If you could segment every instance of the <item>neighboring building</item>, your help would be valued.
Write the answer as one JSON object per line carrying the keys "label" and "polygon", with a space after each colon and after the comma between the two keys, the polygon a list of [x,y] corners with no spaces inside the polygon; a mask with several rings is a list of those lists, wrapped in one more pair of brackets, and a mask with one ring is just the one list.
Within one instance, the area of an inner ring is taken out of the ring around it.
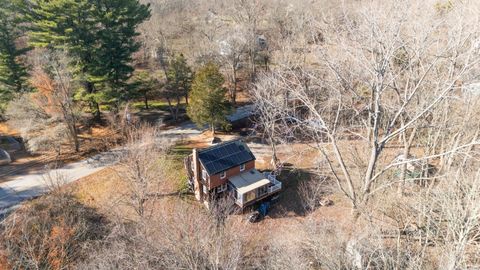
{"label": "neighboring building", "polygon": [[194,149],[192,154],[185,158],[185,166],[188,173],[190,183],[194,190],[197,200],[203,202],[208,206],[211,201],[224,196],[232,196],[236,204],[242,208],[279,192],[283,186],[272,174],[261,173],[255,169],[255,157],[245,143],[240,140],[234,140],[226,142],[201,150]]}

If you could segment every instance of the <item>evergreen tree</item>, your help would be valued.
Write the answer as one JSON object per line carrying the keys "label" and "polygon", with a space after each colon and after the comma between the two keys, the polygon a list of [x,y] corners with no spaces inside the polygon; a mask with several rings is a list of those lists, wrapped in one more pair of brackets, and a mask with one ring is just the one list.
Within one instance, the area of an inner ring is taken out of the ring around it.
{"label": "evergreen tree", "polygon": [[134,88],[134,96],[135,98],[140,97],[142,97],[144,101],[145,109],[149,110],[149,105],[148,101],[152,91],[159,85],[159,81],[152,77],[148,71],[139,71],[134,74],[133,78],[133,82],[130,86]]}
{"label": "evergreen tree", "polygon": [[72,60],[71,65],[77,78],[85,88],[75,97],[88,103],[91,111],[98,120],[100,118],[99,103],[101,98],[94,84],[105,80],[100,75],[92,73],[95,66],[95,50],[98,42],[97,27],[96,21],[93,16],[95,8],[93,1],[85,0],[33,0],[25,11],[30,17],[32,24],[30,34],[30,41],[33,46],[50,48],[65,49],[68,53]]}
{"label": "evergreen tree", "polygon": [[178,55],[180,56],[175,57],[170,63],[167,73],[167,89],[172,92],[175,92],[174,96],[179,97],[185,97],[186,104],[188,104],[188,96],[191,88],[193,77],[193,73],[190,67],[189,67],[183,54]]}
{"label": "evergreen tree", "polygon": [[28,74],[26,65],[21,60],[21,56],[25,54],[29,49],[28,47],[18,47],[19,40],[24,34],[24,30],[22,27],[23,17],[21,17],[17,11],[13,1],[7,0],[0,0],[0,105],[3,105],[9,101],[12,97],[13,93],[17,93],[29,90],[27,79]]}
{"label": "evergreen tree", "polygon": [[99,47],[95,50],[96,58],[95,73],[100,75],[105,76],[105,81],[111,92],[111,95],[117,102],[128,99],[129,95],[126,90],[130,89],[127,82],[134,70],[131,64],[132,58],[132,54],[140,48],[140,43],[134,39],[140,34],[136,30],[137,26],[149,18],[150,14],[149,6],[140,4],[137,0],[101,0],[96,2],[94,17],[100,26],[98,33]]}
{"label": "evergreen tree", "polygon": [[139,49],[139,43],[134,40],[137,35],[136,27],[150,16],[149,5],[140,4],[138,0],[32,0],[31,6],[27,10],[32,22],[31,40],[32,44],[38,47],[45,47],[64,48],[73,60],[71,64],[75,71],[76,77],[83,82],[84,89],[76,95],[79,99],[89,102],[92,112],[99,118],[99,108],[98,103],[107,101],[118,105],[119,101],[128,99],[127,82],[131,76],[133,69],[130,64],[133,53]]}
{"label": "evergreen tree", "polygon": [[[164,96],[167,100],[169,104],[170,110],[173,116],[175,121],[177,121],[181,98],[185,97],[185,100],[188,105],[188,96],[192,85],[193,73],[190,67],[189,67],[183,54],[181,54],[173,58],[170,62],[166,74],[167,78],[167,82],[165,87]],[[177,102],[175,108],[172,106],[171,99],[173,99]]]}
{"label": "evergreen tree", "polygon": [[221,125],[227,128],[228,124],[226,117],[232,107],[225,97],[227,89],[223,87],[224,79],[219,70],[218,66],[210,62],[208,63],[196,73],[192,86],[190,102],[187,108],[187,113],[194,123],[195,123],[199,126],[209,125],[214,134],[216,126]]}

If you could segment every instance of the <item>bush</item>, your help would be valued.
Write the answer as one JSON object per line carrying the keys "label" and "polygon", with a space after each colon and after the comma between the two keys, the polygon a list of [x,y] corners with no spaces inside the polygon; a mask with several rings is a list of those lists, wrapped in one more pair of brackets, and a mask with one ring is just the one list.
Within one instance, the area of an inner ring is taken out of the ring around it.
{"label": "bush", "polygon": [[8,268],[19,269],[66,269],[86,256],[86,245],[100,239],[107,233],[107,227],[103,218],[92,209],[83,205],[70,195],[62,194],[52,194],[36,200],[19,209],[6,218],[1,227],[0,242],[0,251],[1,257],[0,262],[8,263]]}

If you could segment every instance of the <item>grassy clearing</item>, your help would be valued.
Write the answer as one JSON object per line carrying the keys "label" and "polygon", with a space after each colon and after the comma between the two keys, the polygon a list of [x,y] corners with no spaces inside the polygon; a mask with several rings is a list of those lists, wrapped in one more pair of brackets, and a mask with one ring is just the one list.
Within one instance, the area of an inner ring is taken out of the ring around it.
{"label": "grassy clearing", "polygon": [[[149,110],[158,110],[167,111],[169,110],[169,106],[167,101],[165,100],[149,100],[148,102]],[[143,100],[139,100],[131,103],[132,108],[139,110],[146,110],[145,104]],[[106,104],[101,104],[103,105],[99,105],[101,111],[109,111],[113,108],[110,105]],[[181,100],[180,101],[180,110],[185,110],[186,108],[186,104],[184,99],[183,99]],[[176,106],[176,102],[172,100],[172,106]],[[87,109],[83,110],[86,112],[91,112]]]}
{"label": "grassy clearing", "polygon": [[[165,110],[163,111],[169,110],[169,106],[167,101],[165,100],[150,100],[152,101],[148,101],[149,109],[160,110]],[[144,101],[138,101],[133,103],[132,102],[132,107],[139,110],[144,110],[146,109]],[[185,100],[181,100],[180,103],[180,109],[185,109],[186,105]],[[172,102],[172,105],[175,106],[177,102]]]}
{"label": "grassy clearing", "polygon": [[184,166],[184,158],[192,153],[192,148],[182,143],[177,143],[171,150],[169,154],[171,158],[170,162],[172,163],[170,165],[172,169],[172,179],[175,179],[177,186],[177,190],[181,192],[185,192],[188,188],[188,184],[187,177]]}

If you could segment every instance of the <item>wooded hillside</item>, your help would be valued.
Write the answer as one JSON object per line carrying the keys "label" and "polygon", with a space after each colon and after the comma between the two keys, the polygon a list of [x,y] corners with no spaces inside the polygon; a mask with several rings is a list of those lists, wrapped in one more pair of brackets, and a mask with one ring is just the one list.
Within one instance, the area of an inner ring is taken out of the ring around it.
{"label": "wooded hillside", "polygon": [[[2,121],[18,131],[30,154],[48,151],[78,153],[82,158],[98,148],[87,139],[94,128],[106,128],[110,138],[123,147],[110,171],[81,180],[74,185],[61,186],[62,176],[52,176],[52,190],[45,197],[29,202],[0,222],[0,268],[11,269],[442,269],[475,269],[480,267],[480,1],[468,0],[154,0],[0,0],[0,110]],[[264,171],[273,171],[285,186],[278,203],[266,219],[256,225],[245,222],[245,213],[234,213],[228,201],[220,201],[208,210],[194,200],[186,185],[182,160],[193,148],[204,147],[214,134],[243,137],[257,152],[257,163]],[[162,136],[161,130],[178,127],[187,120],[213,133],[173,140]],[[244,104],[253,104],[255,111],[252,125],[235,131],[226,116]]]}

